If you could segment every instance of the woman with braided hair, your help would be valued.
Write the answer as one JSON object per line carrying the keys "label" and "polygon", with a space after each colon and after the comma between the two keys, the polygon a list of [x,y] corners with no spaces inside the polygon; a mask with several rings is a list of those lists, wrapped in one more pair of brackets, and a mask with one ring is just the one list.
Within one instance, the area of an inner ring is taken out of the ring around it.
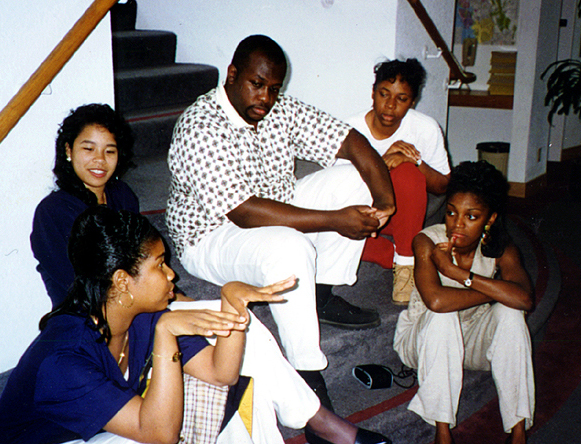
{"label": "woman with braided hair", "polygon": [[508,185],[501,173],[485,161],[462,163],[453,169],[448,187],[445,223],[425,228],[413,240],[415,262],[415,283],[408,308],[399,315],[393,346],[405,365],[418,369],[419,389],[408,408],[436,427],[436,443],[453,443],[450,428],[455,426],[464,368],[491,371],[497,388],[503,425],[511,443],[525,443],[525,432],[532,424],[534,409],[534,381],[532,365],[530,335],[523,315],[533,307],[531,282],[522,264],[518,250],[509,237],[504,226],[504,216]]}
{"label": "woman with braided hair", "polygon": [[[247,309],[248,302],[283,303],[282,293],[296,284],[294,276],[265,287],[256,287],[240,282],[229,282],[222,287],[217,307],[213,306],[214,320],[208,320],[206,311],[196,309],[197,302],[184,302],[180,309],[167,310],[173,297],[175,272],[165,263],[165,246],[159,233],[143,215],[124,210],[117,212],[102,205],[87,208],[73,224],[67,252],[76,275],[65,301],[40,321],[41,333],[27,350],[11,374],[0,399],[0,444],[81,444],[87,441],[91,444],[178,443],[185,414],[184,373],[208,384],[225,387],[236,385],[241,373],[254,379],[252,430],[232,427],[234,416],[226,417],[224,432],[214,434],[220,444],[237,443],[275,444],[283,442],[275,420],[288,427],[307,428],[317,439],[336,444],[388,444],[392,442],[380,434],[360,429],[321,406],[319,399],[284,358],[273,337]],[[220,408],[207,399],[194,399],[197,410]],[[221,426],[222,418],[219,414],[218,423],[206,425],[208,429]],[[212,345],[205,339],[215,335]]]}

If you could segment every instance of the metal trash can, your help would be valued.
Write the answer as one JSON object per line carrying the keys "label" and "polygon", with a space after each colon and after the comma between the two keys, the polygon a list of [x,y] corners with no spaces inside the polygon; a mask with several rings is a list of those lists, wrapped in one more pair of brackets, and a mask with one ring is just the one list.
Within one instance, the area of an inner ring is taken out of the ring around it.
{"label": "metal trash can", "polygon": [[487,161],[500,171],[501,171],[505,178],[507,177],[508,159],[509,155],[510,143],[506,142],[482,142],[477,144],[476,148],[478,151],[478,159]]}

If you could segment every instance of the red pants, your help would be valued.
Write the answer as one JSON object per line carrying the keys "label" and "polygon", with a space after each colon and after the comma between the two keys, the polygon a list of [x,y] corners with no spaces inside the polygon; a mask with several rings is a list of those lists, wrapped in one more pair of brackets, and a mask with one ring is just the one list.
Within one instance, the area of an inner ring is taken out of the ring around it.
{"label": "red pants", "polygon": [[[426,181],[425,177],[413,163],[406,162],[393,169],[390,173],[394,191],[397,210],[388,223],[380,232],[376,238],[367,238],[361,260],[378,264],[387,269],[393,268],[394,244],[399,256],[413,256],[412,241],[415,235],[422,229],[426,211],[427,202]],[[390,235],[393,239],[393,243],[385,237]]]}

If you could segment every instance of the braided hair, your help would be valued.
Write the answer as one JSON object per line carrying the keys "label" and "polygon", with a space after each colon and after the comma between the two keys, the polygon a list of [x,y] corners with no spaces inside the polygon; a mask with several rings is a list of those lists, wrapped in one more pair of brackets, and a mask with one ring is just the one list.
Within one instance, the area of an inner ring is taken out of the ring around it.
{"label": "braided hair", "polygon": [[498,213],[494,224],[490,228],[488,242],[482,244],[482,252],[484,256],[495,258],[501,257],[510,240],[505,225],[505,215],[509,184],[501,172],[488,162],[482,160],[475,162],[466,161],[453,168],[450,181],[447,188],[446,196],[448,200],[457,193],[469,193],[474,195],[489,209],[489,214]]}
{"label": "braided hair", "polygon": [[142,262],[148,257],[153,244],[162,237],[145,216],[123,210],[118,212],[102,205],[87,208],[77,219],[73,226],[68,246],[68,254],[75,273],[75,278],[66,298],[60,306],[43,317],[39,327],[43,329],[49,319],[59,314],[70,314],[90,317],[97,321],[88,323],[102,333],[101,340],[109,341],[110,331],[104,308],[109,296],[113,275],[118,270],[123,270],[133,277],[137,276]]}

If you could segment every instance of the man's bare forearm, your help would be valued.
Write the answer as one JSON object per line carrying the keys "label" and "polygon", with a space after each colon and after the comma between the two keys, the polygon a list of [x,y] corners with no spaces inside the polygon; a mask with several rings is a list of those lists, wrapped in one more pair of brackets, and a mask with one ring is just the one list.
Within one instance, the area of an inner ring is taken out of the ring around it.
{"label": "man's bare forearm", "polygon": [[337,155],[337,157],[349,160],[353,164],[360,174],[363,180],[367,185],[372,195],[374,208],[391,211],[390,214],[395,213],[395,201],[392,184],[388,169],[383,160],[370,144],[365,137],[355,130],[351,130],[342,145]]}
{"label": "man's bare forearm", "polygon": [[353,129],[345,139],[339,151],[337,156],[351,161],[370,190],[373,200],[373,207],[379,211],[375,212],[365,205],[353,206],[331,211],[316,210],[302,208],[269,199],[253,196],[228,213],[226,217],[241,228],[250,228],[266,226],[284,226],[293,228],[305,233],[312,232],[335,231],[344,236],[355,239],[360,239],[372,235],[395,211],[395,205],[392,185],[388,170],[382,159],[363,136]]}
{"label": "man's bare forearm", "polygon": [[230,220],[241,228],[250,228],[268,226],[284,226],[293,228],[304,233],[313,232],[334,231],[346,237],[353,239],[363,239],[373,235],[379,227],[380,222],[370,207],[365,205],[345,207],[337,210],[327,211],[306,209],[264,198],[251,197],[233,210],[227,215]]}
{"label": "man's bare forearm", "polygon": [[332,216],[331,212],[327,211],[313,210],[301,208],[291,205],[269,199],[261,198],[253,196],[227,214],[228,218],[237,225],[243,228],[251,228],[263,226],[285,226],[294,228],[302,232],[332,231],[332,227],[330,223]]}

